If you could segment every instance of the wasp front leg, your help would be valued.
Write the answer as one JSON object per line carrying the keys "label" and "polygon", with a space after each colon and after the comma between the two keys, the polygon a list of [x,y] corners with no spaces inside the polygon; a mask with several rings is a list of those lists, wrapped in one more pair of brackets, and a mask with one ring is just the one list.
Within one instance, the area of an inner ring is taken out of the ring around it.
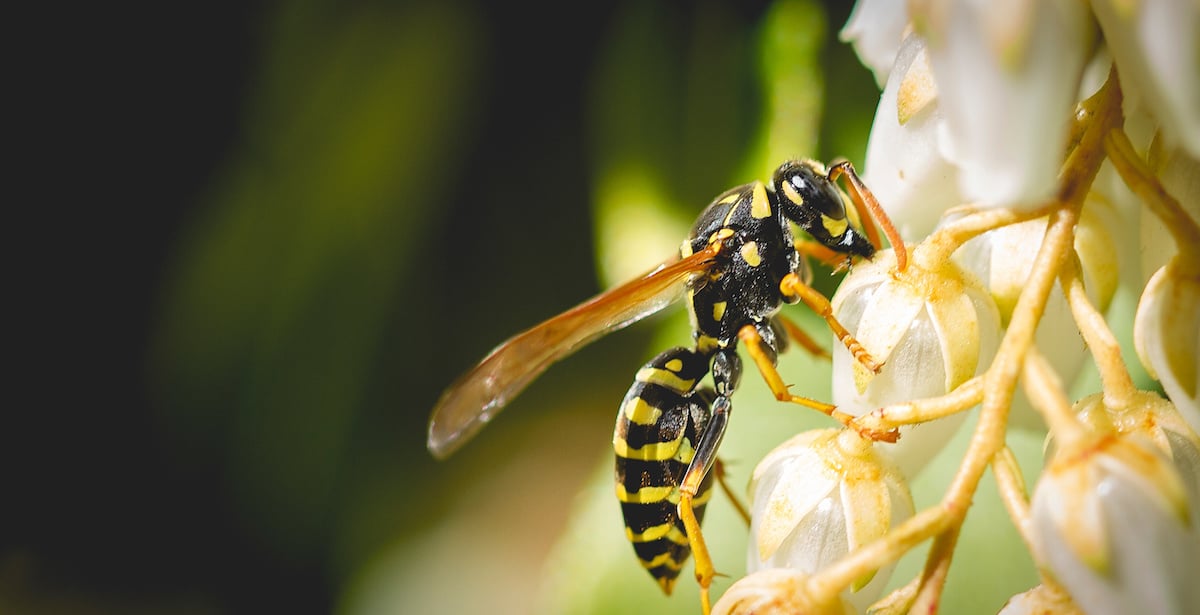
{"label": "wasp front leg", "polygon": [[824,319],[837,338],[847,349],[853,358],[869,371],[877,374],[882,368],[882,364],[876,361],[869,353],[836,318],[833,314],[832,307],[828,299],[822,294],[808,285],[796,273],[788,273],[782,280],[780,284],[780,291],[785,298],[789,300],[799,299],[804,302],[807,306]]}

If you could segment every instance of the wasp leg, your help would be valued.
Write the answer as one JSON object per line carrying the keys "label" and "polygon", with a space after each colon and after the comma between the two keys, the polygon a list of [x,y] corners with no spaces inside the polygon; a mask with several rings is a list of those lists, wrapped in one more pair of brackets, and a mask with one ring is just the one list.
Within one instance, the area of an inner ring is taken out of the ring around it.
{"label": "wasp leg", "polygon": [[699,446],[681,482],[679,489],[680,497],[678,507],[678,514],[685,527],[688,540],[695,559],[695,575],[700,588],[702,612],[707,615],[712,611],[709,589],[716,574],[713,562],[702,535],[699,523],[694,510],[694,500],[702,482],[716,461],[715,453],[727,427],[731,404],[728,397],[721,395],[715,400],[711,419],[700,441]]}
{"label": "wasp leg", "polygon": [[799,254],[813,258],[825,265],[831,268],[838,269],[842,269],[846,267],[848,260],[848,256],[833,250],[815,241],[804,240],[796,239],[794,247]]}
{"label": "wasp leg", "polygon": [[715,462],[713,470],[713,475],[727,497],[739,515],[744,521],[748,528],[751,522],[750,516],[745,506],[731,488],[726,480],[726,472],[725,465],[719,457]]}
{"label": "wasp leg", "polygon": [[867,236],[876,249],[881,248],[878,226],[882,228],[897,257],[897,270],[902,271],[906,268],[907,258],[906,247],[890,219],[870,190],[862,182],[851,163],[846,160],[841,160],[830,166],[827,178],[833,183],[841,175],[845,176],[850,187],[849,196],[854,203]]}
{"label": "wasp leg", "polygon": [[[776,314],[772,319],[773,328],[778,327],[789,338],[797,343],[811,355],[828,360],[832,357],[827,350],[813,339],[800,327],[795,322],[780,314]],[[782,343],[785,338],[779,335],[780,331],[776,331],[780,343],[779,349],[782,353],[785,349]]]}
{"label": "wasp leg", "polygon": [[741,360],[734,348],[725,348],[716,352],[713,357],[711,372],[717,395],[712,404],[712,413],[709,421],[698,441],[696,450],[680,483],[679,490],[680,497],[677,509],[680,519],[684,524],[688,540],[695,558],[695,575],[700,588],[703,613],[707,615],[711,612],[709,589],[716,574],[712,559],[702,535],[694,507],[694,501],[705,479],[716,463],[716,453],[724,436],[732,408],[730,396],[739,384],[742,370]]}
{"label": "wasp leg", "polygon": [[836,413],[836,406],[808,398],[791,394],[788,385],[784,382],[776,367],[777,354],[775,349],[774,334],[768,326],[747,324],[738,331],[739,340],[744,344],[747,351],[777,400],[796,403],[832,416]]}
{"label": "wasp leg", "polygon": [[806,284],[795,273],[788,273],[780,283],[780,291],[787,298],[799,298],[815,312],[824,319],[839,341],[862,366],[874,373],[879,373],[882,365],[874,360],[867,351],[834,316],[828,299],[822,294]]}

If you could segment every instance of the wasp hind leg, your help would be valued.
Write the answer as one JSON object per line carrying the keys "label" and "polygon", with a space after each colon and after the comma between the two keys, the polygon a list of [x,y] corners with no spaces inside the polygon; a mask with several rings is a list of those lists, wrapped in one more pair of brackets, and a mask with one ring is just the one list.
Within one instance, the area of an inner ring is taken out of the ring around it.
{"label": "wasp hind leg", "polygon": [[730,397],[739,384],[742,370],[741,360],[733,347],[718,350],[713,356],[711,372],[716,394],[711,406],[711,416],[697,443],[696,449],[679,485],[678,515],[685,528],[688,540],[695,558],[695,575],[700,588],[702,611],[706,615],[712,611],[709,590],[716,573],[711,556],[703,538],[695,509],[697,505],[697,494],[702,493],[705,480],[713,470],[717,462],[716,453],[725,434],[732,409]]}
{"label": "wasp hind leg", "polygon": [[725,465],[719,457],[715,462],[712,472],[715,479],[739,516],[749,528],[751,521],[750,516],[745,505],[730,486],[726,479],[726,472]]}
{"label": "wasp hind leg", "polygon": [[695,560],[695,575],[700,588],[702,612],[707,615],[711,612],[711,601],[709,590],[716,573],[712,559],[702,534],[695,509],[697,493],[701,492],[701,485],[716,461],[715,453],[727,427],[731,406],[728,396],[718,396],[713,405],[713,413],[696,451],[679,487],[678,515],[684,525],[688,541]]}

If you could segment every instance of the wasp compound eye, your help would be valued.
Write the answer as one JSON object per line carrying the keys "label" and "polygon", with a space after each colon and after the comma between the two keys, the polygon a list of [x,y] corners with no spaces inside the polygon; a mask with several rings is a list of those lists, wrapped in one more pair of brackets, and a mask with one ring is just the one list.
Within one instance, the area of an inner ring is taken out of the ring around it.
{"label": "wasp compound eye", "polygon": [[809,161],[790,161],[780,167],[775,174],[775,187],[782,200],[785,214],[798,224],[800,219],[822,216],[835,220],[846,220],[846,213],[840,191],[828,178],[824,168],[817,163]]}

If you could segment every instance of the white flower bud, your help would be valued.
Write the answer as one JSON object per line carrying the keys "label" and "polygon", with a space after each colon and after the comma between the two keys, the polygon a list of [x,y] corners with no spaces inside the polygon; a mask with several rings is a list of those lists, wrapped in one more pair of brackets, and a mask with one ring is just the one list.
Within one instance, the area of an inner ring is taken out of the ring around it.
{"label": "white flower bud", "polygon": [[781,569],[767,569],[750,574],[734,583],[721,597],[713,607],[713,615],[852,615],[856,612],[838,597],[831,603],[819,602],[808,594],[806,583],[808,576],[800,571]]}
{"label": "white flower bud", "polygon": [[[751,572],[772,568],[785,568],[812,574],[867,543],[879,538],[913,514],[911,495],[900,471],[868,441],[851,430],[829,429],[803,433],[787,441],[768,454],[756,467],[751,483],[751,543],[748,550],[747,570]],[[861,610],[880,597],[890,574],[890,568],[859,580],[846,599]]]}
{"label": "white flower bud", "polygon": [[1043,585],[1039,585],[1027,591],[1016,595],[1009,599],[1001,610],[998,615],[1083,615],[1068,597]]}
{"label": "white flower bud", "polygon": [[1057,452],[1036,486],[1032,503],[1032,530],[1040,557],[1084,613],[1095,615],[1141,613],[1200,613],[1200,585],[1195,578],[1195,566],[1200,560],[1200,529],[1194,524],[1186,490],[1174,465],[1151,444],[1140,437],[1103,434]]}
{"label": "white flower bud", "polygon": [[896,0],[858,0],[846,24],[839,34],[839,40],[852,44],[861,62],[874,73],[877,84],[882,87],[887,81],[893,66],[908,23],[907,3]]}
{"label": "white flower bud", "polygon": [[1090,4],[1103,31],[1105,40],[1114,58],[1122,79],[1122,88],[1132,95],[1139,95],[1157,118],[1166,138],[1181,145],[1196,157],[1200,157],[1200,3],[1183,0],[1140,1],[1110,0],[1093,0]]}
{"label": "white flower bud", "polygon": [[908,242],[919,241],[929,234],[944,211],[963,202],[958,186],[958,171],[938,147],[938,134],[944,119],[938,100],[938,93],[928,61],[925,39],[910,34],[902,43],[875,114],[866,152],[863,179],[894,221],[901,236]]}
{"label": "white flower bud", "polygon": [[1200,383],[1200,361],[1196,358],[1200,347],[1200,276],[1196,272],[1196,266],[1186,267],[1178,255],[1157,271],[1145,287],[1136,312],[1134,324],[1134,340],[1138,355],[1149,374],[1159,380],[1168,397],[1175,405],[1194,431],[1200,433],[1200,399],[1197,394]]}
{"label": "white flower bud", "polygon": [[1036,2],[994,2],[968,1],[933,3],[932,14],[912,18],[928,23],[929,57],[938,86],[939,104],[945,115],[945,130],[941,137],[942,152],[960,169],[960,189],[970,201],[988,205],[1037,204],[1050,195],[1056,180],[1085,63],[1091,51],[1094,34],[1087,5],[1076,0],[1047,0]]}
{"label": "white flower bud", "polygon": [[[840,345],[834,345],[833,358],[832,397],[839,410],[856,417],[887,405],[943,395],[987,368],[997,347],[1000,333],[999,316],[993,299],[973,277],[951,262],[931,271],[910,260],[907,270],[894,276],[895,256],[891,249],[879,252],[872,261],[860,264],[846,276],[831,302],[835,316],[883,367],[877,375],[870,374]],[[902,427],[899,443],[879,445],[893,457],[907,478],[912,479],[951,437],[966,416],[963,412],[953,416],[912,427]]]}
{"label": "white flower bud", "polygon": [[[1183,208],[1193,220],[1200,220],[1200,162],[1177,148],[1162,154],[1160,159],[1150,161],[1151,166],[1155,167],[1157,175],[1164,188]],[[1137,204],[1141,213],[1140,235],[1142,279],[1143,284],[1178,251],[1175,240],[1163,240],[1171,234],[1164,222],[1139,200]]]}
{"label": "white flower bud", "polygon": [[[1022,290],[1026,286],[1046,231],[1047,218],[1040,218],[987,232],[965,243],[953,255],[954,261],[981,281],[996,302],[1002,323],[1006,327]],[[1108,223],[1119,219],[1113,211],[1110,216],[1101,215],[1107,204],[1098,199],[1083,210],[1075,235],[1075,255],[1082,267],[1084,285],[1093,304],[1103,311],[1112,299],[1119,282],[1119,265]],[[1059,285],[1054,285],[1036,332],[1035,342],[1039,350],[1065,382],[1072,382],[1082,368],[1087,356],[1084,343]],[[1033,410],[1022,390],[1018,389],[1010,415],[1010,423],[1020,427],[1045,429],[1040,415]],[[958,216],[948,215],[943,222],[953,221]]]}
{"label": "white flower bud", "polygon": [[1150,391],[1136,391],[1133,398],[1120,407],[1110,407],[1105,402],[1105,395],[1101,393],[1094,394],[1077,401],[1073,408],[1080,420],[1098,433],[1113,431],[1122,435],[1135,435],[1152,443],[1173,462],[1188,493],[1194,517],[1193,523],[1200,527],[1200,437],[1191,429],[1172,402]]}

